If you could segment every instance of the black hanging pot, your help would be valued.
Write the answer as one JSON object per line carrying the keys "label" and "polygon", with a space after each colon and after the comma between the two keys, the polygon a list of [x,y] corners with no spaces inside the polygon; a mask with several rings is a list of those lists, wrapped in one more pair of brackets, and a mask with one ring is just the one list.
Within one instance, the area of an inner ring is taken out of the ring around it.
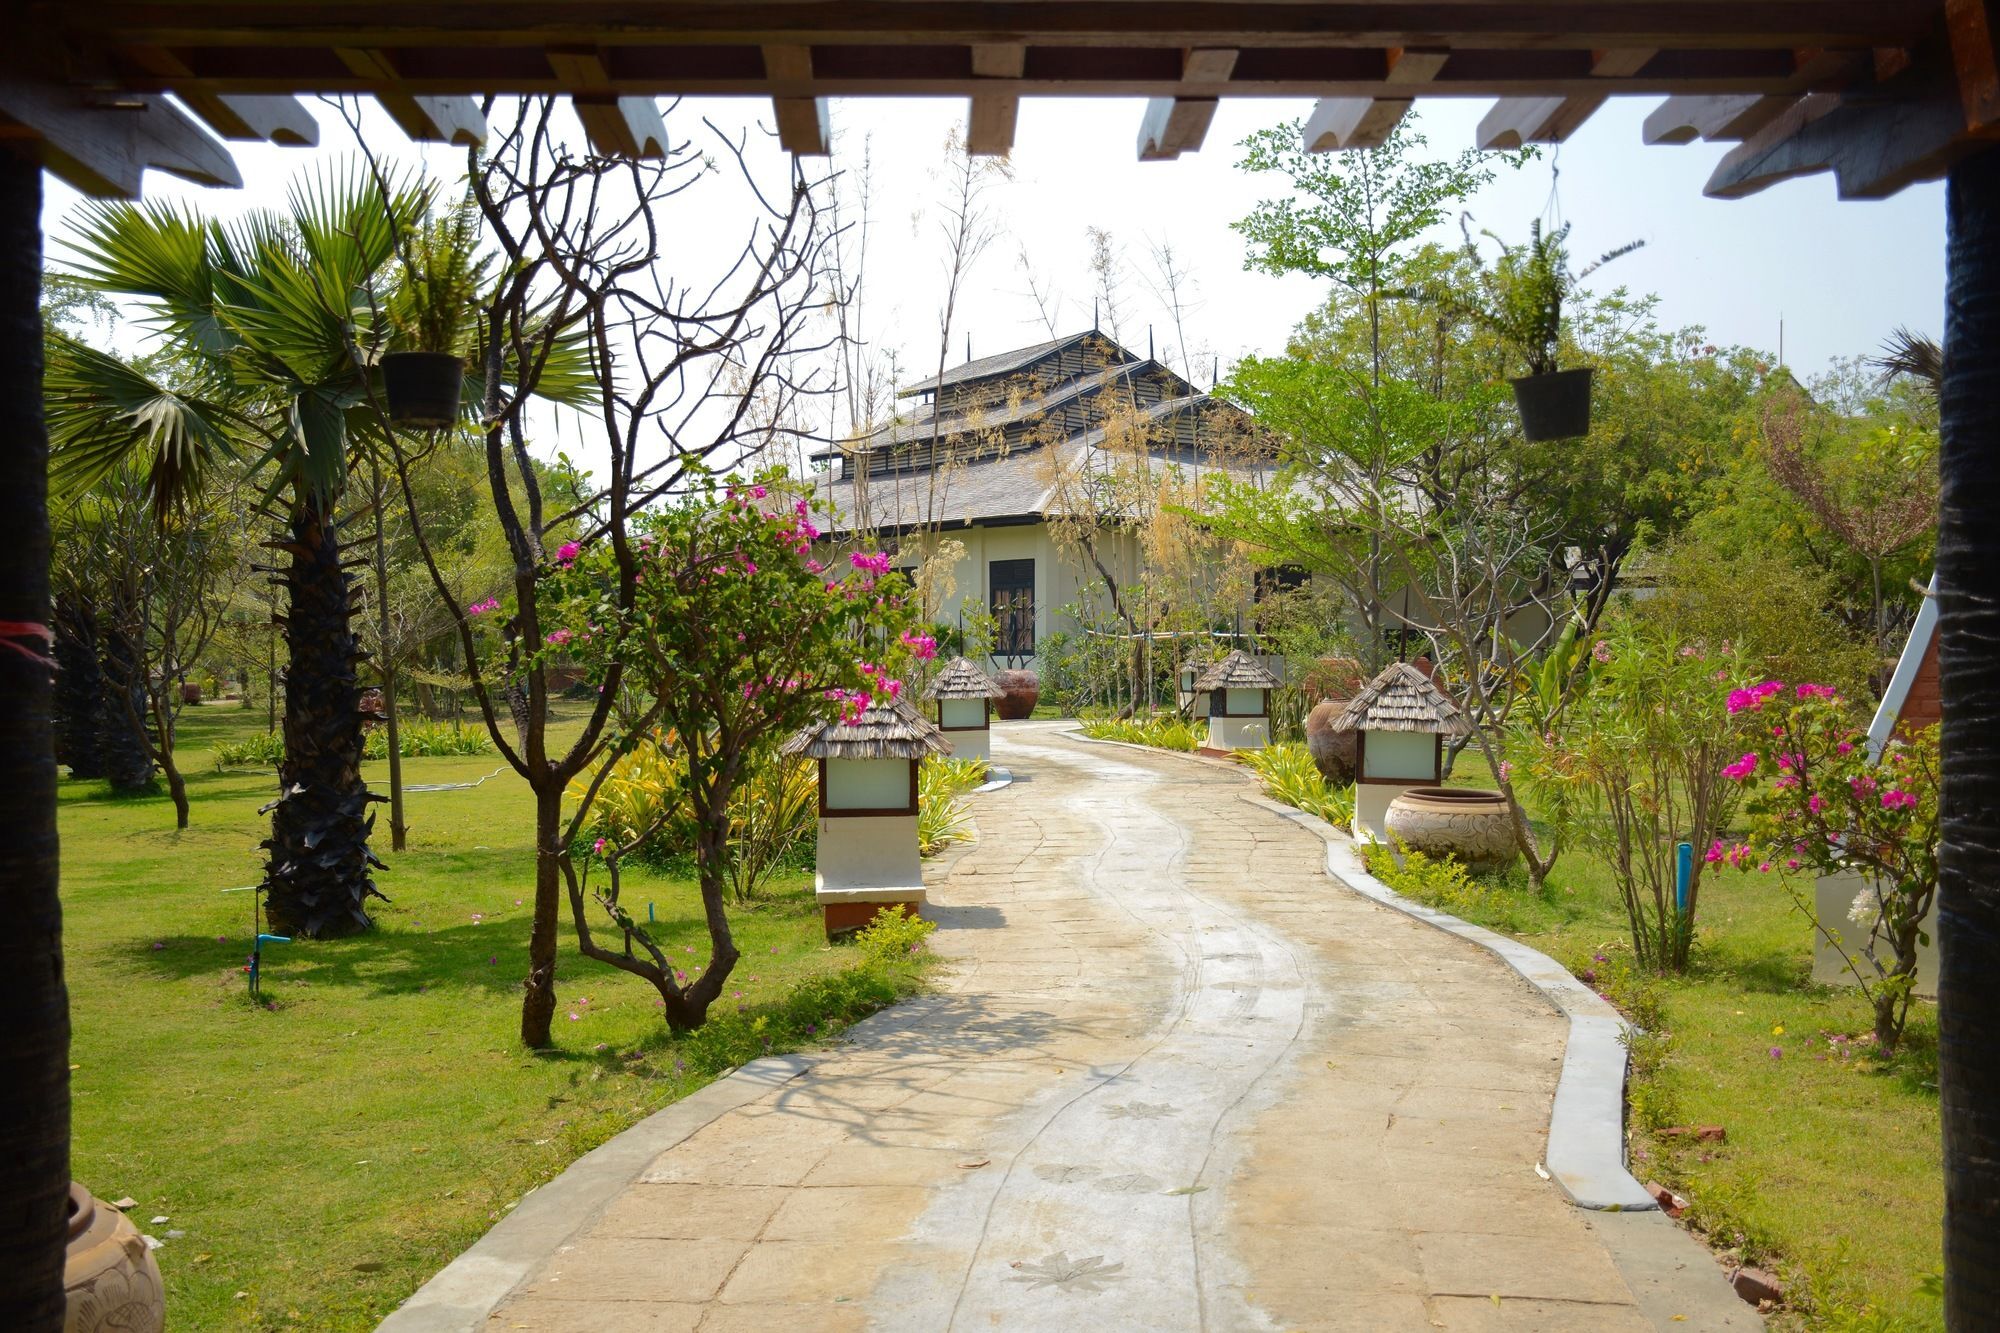
{"label": "black hanging pot", "polygon": [[414,429],[443,429],[457,423],[464,369],[462,358],[452,353],[404,351],[383,354],[380,365],[389,414],[394,425]]}
{"label": "black hanging pot", "polygon": [[1511,380],[1526,439],[1532,443],[1584,436],[1590,429],[1592,368],[1584,367]]}

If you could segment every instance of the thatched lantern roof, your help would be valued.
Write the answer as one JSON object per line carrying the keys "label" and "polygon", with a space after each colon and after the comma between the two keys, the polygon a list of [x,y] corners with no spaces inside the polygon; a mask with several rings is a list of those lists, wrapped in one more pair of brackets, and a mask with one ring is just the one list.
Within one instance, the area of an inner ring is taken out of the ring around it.
{"label": "thatched lantern roof", "polygon": [[975,663],[963,656],[953,658],[940,672],[925,691],[924,698],[934,700],[980,700],[998,698],[1004,694],[998,684]]}
{"label": "thatched lantern roof", "polygon": [[932,753],[949,754],[952,748],[937,726],[921,716],[907,701],[899,697],[871,705],[854,722],[842,717],[802,729],[784,742],[780,750],[783,755],[819,759],[871,759],[894,758],[916,760]]}
{"label": "thatched lantern roof", "polygon": [[1281,683],[1273,673],[1241,649],[1235,649],[1200,675],[1193,686],[1198,691],[1211,691],[1230,689],[1276,689]]}
{"label": "thatched lantern roof", "polygon": [[1385,669],[1364,687],[1331,722],[1331,731],[1415,732],[1462,736],[1472,729],[1467,715],[1422,672],[1408,663],[1398,662]]}

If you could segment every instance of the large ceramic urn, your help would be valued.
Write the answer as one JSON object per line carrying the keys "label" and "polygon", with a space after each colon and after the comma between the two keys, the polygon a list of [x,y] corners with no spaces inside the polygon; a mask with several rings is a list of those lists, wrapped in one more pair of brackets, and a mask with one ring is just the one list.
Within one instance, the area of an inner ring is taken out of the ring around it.
{"label": "large ceramic urn", "polygon": [[144,1238],[120,1211],[99,1201],[81,1186],[72,1182],[64,1278],[66,1297],[65,1333],[159,1333],[165,1327],[165,1302],[162,1276]]}
{"label": "large ceramic urn", "polygon": [[1387,832],[1404,846],[1434,858],[1452,857],[1474,872],[1503,870],[1515,860],[1519,851],[1511,815],[1505,798],[1496,792],[1442,787],[1415,787],[1398,793],[1388,805],[1385,821]]}
{"label": "large ceramic urn", "polygon": [[1033,670],[1022,668],[1002,670],[994,679],[1000,692],[994,707],[1001,720],[1024,720],[1030,718],[1040,698],[1039,676]]}

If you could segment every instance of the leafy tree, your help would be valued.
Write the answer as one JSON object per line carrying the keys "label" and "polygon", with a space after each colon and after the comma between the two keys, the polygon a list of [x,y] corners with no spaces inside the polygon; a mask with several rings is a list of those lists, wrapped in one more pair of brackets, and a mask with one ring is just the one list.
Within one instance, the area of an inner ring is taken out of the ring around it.
{"label": "leafy tree", "polygon": [[[637,524],[638,577],[630,604],[619,605],[621,570],[610,549],[564,547],[538,591],[548,626],[544,651],[571,651],[588,664],[593,681],[622,683],[645,696],[646,712],[612,747],[614,755],[647,742],[656,719],[671,730],[687,768],[682,794],[692,809],[695,857],[711,953],[690,982],[619,898],[619,859],[644,844],[659,823],[679,813],[677,801],[664,803],[652,824],[615,846],[599,841],[608,883],[594,891],[568,850],[588,821],[592,798],[615,764],[605,763],[566,819],[561,862],[573,921],[584,956],[644,978],[659,992],[668,1024],[677,1032],[701,1027],[739,957],[727,918],[732,800],[757,770],[776,761],[779,742],[806,725],[847,717],[903,695],[905,669],[914,659],[935,656],[935,643],[909,631],[916,617],[911,588],[884,554],[853,553],[843,570],[829,570],[811,556],[816,530],[804,499],[788,502],[762,484],[721,485],[704,479],[687,495]],[[622,938],[618,948],[598,942],[586,899],[591,896]]]}

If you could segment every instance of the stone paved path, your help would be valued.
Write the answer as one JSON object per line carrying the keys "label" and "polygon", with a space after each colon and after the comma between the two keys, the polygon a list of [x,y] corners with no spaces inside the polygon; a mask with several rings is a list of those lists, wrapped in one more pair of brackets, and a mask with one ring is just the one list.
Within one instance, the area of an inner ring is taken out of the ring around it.
{"label": "stone paved path", "polygon": [[1564,1043],[1563,1020],[1487,953],[1358,897],[1327,877],[1316,837],[1241,800],[1240,777],[1166,756],[1094,746],[1037,723],[1001,729],[995,754],[1018,781],[978,800],[979,843],[933,888],[938,948],[954,965],[941,991],[872,1019],[803,1076],[717,1119],[665,1153],[494,1312],[488,1327],[566,1333],[666,1330],[1024,1329],[1283,1330],[1752,1328],[1759,1321],[1730,1295],[1705,1253],[1658,1215],[1586,1215],[1535,1174]]}

